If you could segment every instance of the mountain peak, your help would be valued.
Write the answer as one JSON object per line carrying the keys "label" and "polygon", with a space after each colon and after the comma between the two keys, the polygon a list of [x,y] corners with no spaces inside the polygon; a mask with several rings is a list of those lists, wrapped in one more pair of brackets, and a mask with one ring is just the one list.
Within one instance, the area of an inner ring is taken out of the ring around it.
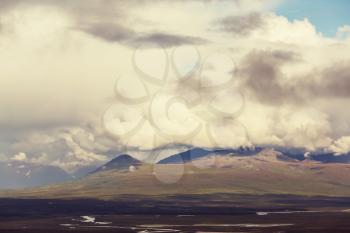
{"label": "mountain peak", "polygon": [[130,167],[136,168],[138,166],[142,164],[142,162],[138,160],[127,154],[122,154],[113,159],[104,165],[97,169],[92,173],[95,173],[100,171],[113,170],[113,169],[120,170],[129,170]]}
{"label": "mountain peak", "polygon": [[261,159],[272,162],[281,161],[295,161],[295,160],[272,148],[267,148],[265,149],[264,149],[259,153],[256,156],[260,159]]}
{"label": "mountain peak", "polygon": [[120,161],[128,161],[137,160],[135,159],[131,156],[128,154],[122,154],[118,156],[114,159],[111,161],[115,160]]}

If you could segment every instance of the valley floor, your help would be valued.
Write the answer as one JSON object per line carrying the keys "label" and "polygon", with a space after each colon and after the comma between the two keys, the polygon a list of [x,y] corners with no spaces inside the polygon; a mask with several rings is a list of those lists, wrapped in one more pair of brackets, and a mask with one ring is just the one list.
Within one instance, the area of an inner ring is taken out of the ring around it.
{"label": "valley floor", "polygon": [[291,232],[325,233],[334,232],[350,232],[350,198],[332,197],[310,197],[283,195],[252,195],[217,194],[209,195],[147,196],[122,196],[116,201],[107,201],[88,199],[59,200],[49,199],[0,199],[0,232],[103,232],[129,232],[146,233],[154,232],[158,233],[175,232],[282,232],[286,233]]}
{"label": "valley floor", "polygon": [[[194,232],[209,233],[227,232],[272,233],[292,233],[296,232],[311,233],[341,233],[350,232],[349,213],[338,212],[316,213],[299,213],[278,214],[270,213],[264,216],[260,216],[256,214],[228,215],[112,215],[84,216],[48,217],[43,218],[25,219],[0,220],[0,232],[21,232],[44,233],[73,232],[77,233],[86,232],[97,232],[106,233],[110,232],[131,233],[156,233],[179,232],[190,233]],[[84,217],[95,218],[94,222],[86,222]]]}

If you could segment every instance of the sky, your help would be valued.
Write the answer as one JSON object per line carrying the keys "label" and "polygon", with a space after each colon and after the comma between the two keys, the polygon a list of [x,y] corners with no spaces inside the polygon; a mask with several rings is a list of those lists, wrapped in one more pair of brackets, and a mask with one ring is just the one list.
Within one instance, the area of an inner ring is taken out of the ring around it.
{"label": "sky", "polygon": [[157,0],[153,1],[137,0],[125,1],[97,0],[0,0],[0,160],[17,160],[54,165],[71,172],[85,166],[101,164],[121,153],[128,153],[140,159],[153,162],[184,148],[188,145],[208,148],[217,147],[232,147],[265,145],[303,148],[307,151],[321,150],[339,155],[350,151],[350,113],[348,109],[350,81],[350,21],[346,11],[349,1],[229,0]]}
{"label": "sky", "polygon": [[295,0],[286,0],[277,6],[276,11],[279,14],[285,16],[290,20],[301,20],[305,18],[308,18],[310,22],[314,25],[316,29],[324,35],[330,37],[335,36],[338,28],[345,25],[349,25],[350,19],[349,11],[350,7],[350,2],[346,0],[336,0],[332,1],[324,0],[311,1]]}

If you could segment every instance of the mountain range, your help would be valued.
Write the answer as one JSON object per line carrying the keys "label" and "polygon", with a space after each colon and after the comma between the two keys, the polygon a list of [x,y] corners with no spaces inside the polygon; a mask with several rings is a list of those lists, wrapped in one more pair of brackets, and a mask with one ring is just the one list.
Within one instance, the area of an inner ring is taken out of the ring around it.
{"label": "mountain range", "polygon": [[37,164],[20,161],[8,161],[6,162],[0,162],[0,187],[3,189],[7,189],[22,188],[40,186],[56,183],[64,182],[72,179],[72,176],[60,168],[53,166]]}
{"label": "mountain range", "polygon": [[350,195],[350,163],[325,163],[307,158],[300,160],[276,150],[259,148],[234,150],[230,149],[211,150],[200,148],[194,148],[187,151],[173,155],[155,164],[144,163],[126,154],[119,156],[92,172],[87,176],[73,181],[36,188],[17,191],[2,192],[1,196],[60,198],[86,198],[113,199],[123,195],[135,195],[139,194],[148,195],[203,194],[223,193],[256,194],[286,194],[305,195],[344,196]]}

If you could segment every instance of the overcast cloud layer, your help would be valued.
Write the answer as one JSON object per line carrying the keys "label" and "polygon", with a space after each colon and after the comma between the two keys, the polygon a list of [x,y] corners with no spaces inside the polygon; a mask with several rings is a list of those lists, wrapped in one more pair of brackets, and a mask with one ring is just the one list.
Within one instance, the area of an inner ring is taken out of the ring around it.
{"label": "overcast cloud layer", "polygon": [[[155,161],[176,150],[184,149],[181,145],[190,145],[207,147],[230,147],[264,145],[273,145],[304,148],[310,150],[322,149],[340,154],[350,151],[350,111],[347,106],[350,96],[350,49],[349,26],[342,26],[335,38],[325,38],[307,19],[292,22],[272,12],[273,7],[281,1],[203,1],[198,0],[186,1],[112,1],[4,0],[0,0],[0,158],[22,160],[57,165],[69,171],[85,166],[102,163],[120,152],[129,151],[139,158]],[[150,153],[146,150],[162,147],[162,153]]]}

